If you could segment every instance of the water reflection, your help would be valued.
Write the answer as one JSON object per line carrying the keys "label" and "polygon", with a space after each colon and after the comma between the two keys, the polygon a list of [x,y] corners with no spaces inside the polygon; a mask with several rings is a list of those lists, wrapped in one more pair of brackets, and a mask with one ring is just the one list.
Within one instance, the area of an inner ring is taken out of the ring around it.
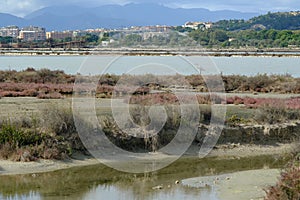
{"label": "water reflection", "polygon": [[148,196],[143,196],[143,193],[135,194],[129,187],[127,191],[125,188],[121,189],[115,186],[99,186],[93,189],[83,197],[85,199],[138,199],[149,200],[154,199],[158,200],[163,199],[161,200],[170,199],[174,200],[191,199],[203,199],[218,200],[214,193],[212,188],[208,188],[200,189],[185,187],[180,186],[168,187],[167,188],[151,192]]}
{"label": "water reflection", "polygon": [[32,191],[31,191],[29,192],[27,193],[29,194],[25,194],[19,195],[20,194],[8,195],[6,196],[0,195],[0,199],[16,200],[23,199],[38,200],[42,198],[41,195],[36,192]]}
{"label": "water reflection", "polygon": [[[68,199],[169,199],[217,199],[214,195],[213,188],[208,187],[203,189],[187,187],[180,184],[176,184],[175,181],[194,177],[212,175],[237,171],[254,169],[269,168],[281,168],[287,160],[275,158],[271,156],[260,156],[257,157],[234,159],[207,158],[203,159],[193,158],[183,158],[177,161],[168,167],[156,172],[144,174],[131,174],[119,172],[103,165],[98,165],[73,168],[54,172],[31,175],[0,176],[0,199]],[[162,189],[153,189],[154,186],[162,185]]]}

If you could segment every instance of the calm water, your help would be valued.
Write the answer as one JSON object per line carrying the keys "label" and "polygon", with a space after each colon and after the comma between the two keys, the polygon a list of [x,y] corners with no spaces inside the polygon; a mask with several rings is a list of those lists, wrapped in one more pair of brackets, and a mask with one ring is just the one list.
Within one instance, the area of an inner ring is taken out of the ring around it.
{"label": "calm water", "polygon": [[[276,168],[281,167],[287,161],[270,156],[260,156],[251,158],[231,159],[224,160],[213,158],[198,159],[196,158],[184,158],[180,159],[168,167],[156,172],[144,174],[130,174],[119,172],[100,164],[92,166],[73,168],[54,172],[31,175],[0,176],[0,199],[22,199],[26,200],[37,199],[98,199],[170,199],[174,200],[189,199],[207,199],[218,200],[213,188],[208,187],[203,189],[187,187],[180,184],[176,185],[174,181],[194,177],[219,174],[252,169],[261,169],[265,167]],[[164,185],[163,189],[159,190],[151,189],[158,185]]]}
{"label": "calm water", "polygon": [[[258,73],[277,74],[284,74],[288,73],[296,77],[300,77],[300,57],[212,57],[210,58],[193,56],[182,59],[177,57],[163,56],[127,56],[116,59],[116,57],[110,56],[27,56],[0,56],[0,69],[13,69],[20,70],[28,68],[26,67],[57,69],[63,70],[67,73],[74,74],[78,72],[83,73],[105,72],[117,74],[130,73],[135,69],[139,73],[173,73],[192,74],[198,72],[190,65],[192,64],[198,68],[201,68],[201,74],[208,74],[215,73],[231,74],[254,75]],[[93,66],[93,71],[89,68]],[[107,65],[109,67],[106,71]]]}

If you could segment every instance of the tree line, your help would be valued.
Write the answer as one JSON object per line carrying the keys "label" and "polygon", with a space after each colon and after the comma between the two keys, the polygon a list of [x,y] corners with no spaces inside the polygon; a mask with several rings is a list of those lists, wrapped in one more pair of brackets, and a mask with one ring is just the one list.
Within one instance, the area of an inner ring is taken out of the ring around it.
{"label": "tree line", "polygon": [[277,30],[273,29],[267,30],[262,30],[258,31],[254,30],[229,31],[217,29],[212,29],[210,30],[195,30],[189,33],[189,35],[193,40],[197,41],[201,45],[211,47],[232,47],[236,48],[243,47],[271,48],[276,47],[300,47],[300,31],[284,30]]}

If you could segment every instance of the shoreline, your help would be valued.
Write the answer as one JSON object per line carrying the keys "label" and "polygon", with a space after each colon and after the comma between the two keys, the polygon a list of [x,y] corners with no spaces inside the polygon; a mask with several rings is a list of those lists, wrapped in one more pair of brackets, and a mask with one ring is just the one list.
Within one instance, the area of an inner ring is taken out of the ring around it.
{"label": "shoreline", "polygon": [[[37,161],[31,162],[17,162],[6,160],[0,160],[0,176],[9,175],[33,174],[33,176],[37,173],[43,173],[56,171],[76,167],[83,167],[85,166],[101,164],[100,161],[90,156],[85,156],[81,154],[75,154],[72,159],[58,160],[47,160],[41,159]],[[289,153],[293,151],[293,144],[278,144],[278,146],[263,145],[242,145],[231,148],[232,147],[217,146],[217,149],[213,149],[206,157],[215,157],[221,159],[239,159],[245,157],[251,157],[267,155],[278,156],[285,156]],[[197,145],[193,144],[188,150],[181,158],[192,158],[199,159],[198,154],[200,147]],[[156,154],[158,159],[162,158],[164,155],[160,154]]]}
{"label": "shoreline", "polygon": [[300,49],[257,49],[253,48],[249,49],[218,49],[192,48],[188,49],[182,48],[183,49],[177,48],[150,48],[146,49],[138,48],[99,48],[95,48],[75,48],[71,49],[49,48],[26,48],[22,49],[14,48],[11,49],[7,48],[0,48],[0,56],[90,56],[109,55],[114,56],[118,55],[125,56],[201,56],[224,57],[244,57],[248,56],[261,57],[300,57]]}

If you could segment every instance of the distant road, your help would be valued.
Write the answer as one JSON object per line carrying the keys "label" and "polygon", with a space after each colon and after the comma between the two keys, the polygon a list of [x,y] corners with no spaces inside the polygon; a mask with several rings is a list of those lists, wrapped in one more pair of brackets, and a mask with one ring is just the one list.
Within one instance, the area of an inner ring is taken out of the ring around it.
{"label": "distant road", "polygon": [[14,55],[51,56],[59,56],[57,55],[65,56],[69,56],[101,55],[117,55],[140,56],[173,56],[177,55],[188,56],[245,56],[274,56],[279,57],[286,56],[284,57],[293,56],[300,56],[300,48],[294,49],[254,49],[218,49],[184,48],[74,48],[70,49],[56,48],[24,48],[20,49],[12,48],[2,48],[0,51],[0,55]]}

